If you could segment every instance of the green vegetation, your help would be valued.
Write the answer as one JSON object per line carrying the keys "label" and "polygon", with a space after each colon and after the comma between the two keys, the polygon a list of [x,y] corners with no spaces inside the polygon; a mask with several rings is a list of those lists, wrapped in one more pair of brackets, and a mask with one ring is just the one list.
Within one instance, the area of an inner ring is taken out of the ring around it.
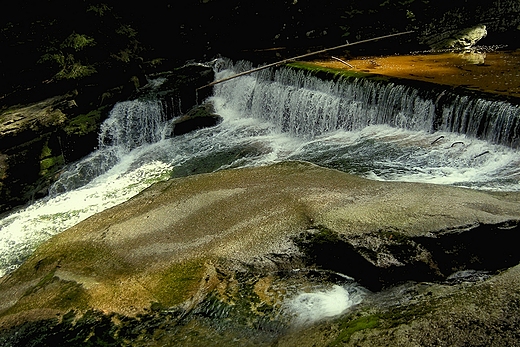
{"label": "green vegetation", "polygon": [[64,128],[65,132],[69,135],[78,135],[82,136],[93,132],[97,133],[103,112],[106,110],[106,105],[97,109],[93,110],[86,114],[82,114],[70,120]]}
{"label": "green vegetation", "polygon": [[157,276],[161,277],[152,290],[154,296],[158,301],[155,306],[160,305],[164,307],[172,307],[182,303],[192,297],[198,289],[201,280],[202,280],[205,270],[203,259],[191,259],[193,260],[175,264]]}
{"label": "green vegetation", "polygon": [[97,72],[94,66],[88,64],[88,60],[87,57],[80,54],[88,47],[96,46],[95,40],[90,36],[73,32],[57,47],[50,47],[48,52],[42,56],[40,62],[50,62],[56,64],[59,70],[54,77],[58,79],[77,79],[92,75]]}
{"label": "green vegetation", "polygon": [[57,154],[53,153],[53,150],[49,144],[49,139],[44,144],[41,150],[40,157],[40,170],[39,174],[42,176],[52,175],[64,165],[64,158],[61,153]]}
{"label": "green vegetation", "polygon": [[[120,72],[122,78],[127,79],[128,67],[137,62],[142,49],[137,37],[137,30],[119,15],[109,3],[90,4],[83,2],[68,3],[58,2],[44,3],[30,0],[17,3],[11,11],[0,19],[0,49],[4,54],[0,66],[3,82],[0,88],[0,96],[34,89],[34,93],[44,94],[47,89],[51,92],[57,86],[64,88],[83,86],[80,81],[88,77],[101,77],[99,74]],[[105,82],[116,86],[120,81],[110,79]]]}
{"label": "green vegetation", "polygon": [[[444,7],[444,5],[438,5],[431,1],[427,0],[373,0],[375,1],[356,2],[345,6],[343,15],[344,23],[340,26],[343,31],[343,37],[356,37],[361,32],[371,31],[375,32],[378,28],[372,23],[385,23],[384,26],[391,27],[397,31],[403,31],[417,29],[422,21],[428,19],[427,13],[433,14],[436,9]],[[363,18],[371,18],[363,22]],[[458,2],[458,0],[453,1],[453,3]]]}
{"label": "green vegetation", "polygon": [[294,68],[302,70],[308,71],[314,74],[328,74],[332,79],[340,77],[355,78],[368,77],[373,75],[366,73],[352,70],[340,69],[336,69],[328,67],[324,67],[311,62],[306,62],[301,61],[297,62],[292,62],[287,64],[288,67]]}
{"label": "green vegetation", "polygon": [[334,341],[329,344],[329,346],[336,346],[340,345],[349,341],[351,336],[356,332],[364,330],[369,329],[377,328],[380,324],[380,320],[379,316],[375,315],[368,315],[356,319],[350,320],[350,318],[341,323],[340,328],[340,333]]}
{"label": "green vegetation", "polygon": [[360,312],[354,315],[348,315],[342,318],[338,322],[339,326],[338,328],[339,332],[337,336],[328,346],[339,346],[345,343],[348,343],[352,335],[357,332],[369,329],[380,329],[384,330],[394,328],[403,324],[407,324],[420,317],[423,317],[435,310],[436,305],[435,300],[429,300],[410,305],[398,305],[383,311],[368,313]]}
{"label": "green vegetation", "polygon": [[86,309],[88,305],[88,296],[80,284],[72,281],[63,281],[55,276],[55,268],[43,276],[37,284],[27,289],[18,302],[2,313],[0,316],[6,316],[20,312],[24,312],[36,309],[61,309],[65,310],[74,309]]}
{"label": "green vegetation", "polygon": [[52,151],[49,147],[47,142],[43,147],[41,152],[40,159],[43,159],[51,156],[52,155]]}
{"label": "green vegetation", "polygon": [[64,162],[64,159],[62,155],[46,158],[40,161],[40,175],[45,176],[50,173],[63,166]]}

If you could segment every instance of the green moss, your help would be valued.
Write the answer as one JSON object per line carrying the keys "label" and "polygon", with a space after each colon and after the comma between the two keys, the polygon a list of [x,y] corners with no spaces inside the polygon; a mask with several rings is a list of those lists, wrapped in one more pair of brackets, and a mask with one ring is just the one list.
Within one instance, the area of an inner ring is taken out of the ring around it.
{"label": "green moss", "polygon": [[396,79],[385,76],[353,70],[341,69],[337,69],[329,67],[325,67],[311,62],[293,62],[286,65],[286,66],[297,69],[308,71],[319,78],[327,80],[333,80],[337,79],[341,77],[346,78],[365,78],[374,81],[389,82]]}
{"label": "green moss", "polygon": [[12,275],[14,281],[24,282],[35,277],[35,271],[51,271],[60,264],[67,264],[66,271],[70,271],[79,275],[88,276],[93,276],[102,280],[108,280],[122,276],[133,274],[134,268],[110,250],[91,242],[79,241],[62,245],[57,248],[51,243],[45,243],[40,246],[32,257],[28,260],[16,271]]}
{"label": "green moss", "polygon": [[289,67],[309,71],[315,73],[324,73],[332,75],[332,77],[341,77],[339,76],[357,78],[374,76],[374,75],[367,73],[351,70],[340,69],[336,69],[328,67],[324,67],[310,62],[293,62],[286,65]]}
{"label": "green moss", "polygon": [[30,288],[25,292],[24,296],[30,295],[40,290],[53,281],[55,273],[55,269],[53,269],[53,270],[49,272],[43,277],[40,280],[36,285]]}
{"label": "green moss", "polygon": [[110,249],[106,249],[99,245],[92,244],[88,242],[78,242],[68,246],[62,253],[63,263],[69,264],[75,272],[88,276],[94,276],[106,280],[128,275],[133,274],[134,268],[129,264],[115,254]]}
{"label": "green moss", "polygon": [[86,309],[89,305],[89,296],[86,292],[82,285],[72,281],[68,281],[66,282],[62,281],[58,294],[48,302],[50,307],[64,310],[71,309]]}
{"label": "green moss", "polygon": [[64,159],[62,155],[61,155],[53,157],[47,158],[46,158],[40,161],[40,176],[44,176],[50,173],[50,171],[58,166],[61,167],[64,163]]}
{"label": "green moss", "polygon": [[423,316],[430,314],[438,308],[440,300],[433,298],[422,301],[421,303],[404,306],[396,306],[391,309],[390,310],[380,314],[381,321],[382,321],[385,328],[393,328],[403,324],[407,324]]}
{"label": "green moss", "polygon": [[340,345],[349,341],[351,336],[356,332],[368,329],[372,329],[378,327],[380,324],[380,320],[379,316],[375,315],[370,315],[368,316],[363,316],[359,318],[353,320],[349,320],[342,323],[340,327],[340,333],[334,341],[329,344],[329,346],[336,346]]}
{"label": "green moss", "polygon": [[69,135],[85,135],[93,132],[97,132],[101,121],[102,115],[106,107],[102,107],[98,109],[93,110],[86,114],[82,114],[70,120],[64,128],[65,132]]}
{"label": "green moss", "polygon": [[40,155],[40,159],[43,159],[51,156],[52,155],[52,151],[49,147],[47,142],[43,147]]}
{"label": "green moss", "polygon": [[171,307],[180,304],[192,297],[197,290],[200,282],[205,272],[204,262],[200,259],[195,259],[181,263],[175,264],[160,274],[160,278],[157,284],[152,290],[154,297],[158,300],[160,305],[167,307]]}
{"label": "green moss", "polygon": [[6,316],[35,309],[56,309],[60,310],[79,309],[85,309],[88,305],[88,295],[80,284],[73,281],[64,281],[55,276],[55,269],[53,269],[43,276],[37,284],[27,289],[23,296],[12,306],[7,310],[3,312],[0,316]]}

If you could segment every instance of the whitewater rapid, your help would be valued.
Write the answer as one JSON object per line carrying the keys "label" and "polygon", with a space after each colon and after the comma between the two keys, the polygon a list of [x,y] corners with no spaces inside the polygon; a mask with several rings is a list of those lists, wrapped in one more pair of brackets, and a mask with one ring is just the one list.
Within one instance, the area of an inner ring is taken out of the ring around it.
{"label": "whitewater rapid", "polygon": [[[156,100],[135,100],[117,104],[103,126],[98,151],[69,167],[52,189],[52,195],[16,211],[0,220],[0,276],[13,271],[44,241],[96,213],[126,201],[152,184],[162,180],[229,168],[264,165],[286,160],[303,160],[375,180],[406,181],[445,184],[488,190],[520,191],[520,158],[516,149],[445,129],[433,130],[424,126],[432,106],[431,101],[415,96],[399,97],[386,88],[389,105],[378,113],[377,107],[362,108],[370,101],[363,96],[346,104],[340,90],[347,88],[334,82],[326,82],[285,71],[283,81],[268,79],[265,74],[246,76],[218,85],[210,100],[224,120],[218,126],[200,130],[177,137],[168,137],[170,123]],[[238,71],[234,66],[217,67],[217,79]],[[353,114],[346,127],[341,125],[345,121],[344,108]],[[400,106],[393,121],[388,119],[396,109],[391,103],[398,101]],[[393,92],[405,93],[397,88]]]}

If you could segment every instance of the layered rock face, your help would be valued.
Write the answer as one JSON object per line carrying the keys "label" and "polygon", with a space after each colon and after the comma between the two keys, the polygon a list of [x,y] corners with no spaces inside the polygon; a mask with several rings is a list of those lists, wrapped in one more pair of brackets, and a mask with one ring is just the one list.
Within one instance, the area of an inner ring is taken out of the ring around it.
{"label": "layered rock face", "polygon": [[[280,339],[288,345],[312,342],[322,346],[342,338],[353,319],[377,319],[377,324],[359,330],[384,340],[389,328],[406,331],[411,324],[433,335],[427,321],[438,322],[450,302],[462,300],[457,307],[461,316],[476,314],[466,310],[476,307],[484,311],[490,302],[474,300],[487,296],[490,285],[499,293],[517,292],[519,283],[511,270],[500,276],[474,285],[465,277],[448,285],[447,281],[460,271],[488,271],[482,278],[516,265],[520,259],[511,242],[520,229],[520,195],[511,193],[494,194],[443,186],[372,181],[301,162],[288,162],[265,167],[229,170],[157,183],[128,202],[94,216],[53,238],[37,249],[33,256],[16,271],[1,280],[0,293],[6,299],[0,305],[0,341],[17,346],[18,337],[33,338],[42,324],[51,336],[63,331],[88,331],[87,339],[99,338],[115,341],[131,338],[135,346],[148,339],[154,345],[179,339],[186,332],[202,334],[199,338],[192,336],[191,343],[204,343],[204,333],[221,335],[209,346],[242,341],[249,333],[259,345],[269,345]],[[342,275],[335,279],[320,277],[322,283],[334,283],[342,276],[350,276],[368,290],[366,302],[335,321],[322,323],[301,336],[280,309],[293,290],[303,290],[323,272]],[[511,321],[511,302],[504,296],[501,302],[492,301],[495,309],[501,309],[505,320]],[[454,333],[451,326],[435,328],[441,330],[463,340],[462,330]],[[107,319],[112,320],[103,332],[90,331]],[[421,285],[402,290],[402,284],[423,281]],[[478,316],[485,326],[497,317]],[[407,318],[400,317],[396,310],[415,312]],[[140,333],[128,332],[145,323]],[[427,309],[418,311],[415,305],[426,305]],[[87,329],[82,324],[90,320],[93,325]]]}

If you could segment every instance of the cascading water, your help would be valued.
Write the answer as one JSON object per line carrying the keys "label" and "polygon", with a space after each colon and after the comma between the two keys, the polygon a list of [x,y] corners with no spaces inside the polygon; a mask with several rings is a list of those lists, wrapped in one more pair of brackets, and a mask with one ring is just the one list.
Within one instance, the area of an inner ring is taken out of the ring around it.
{"label": "cascading water", "polygon": [[406,130],[431,132],[438,131],[453,132],[493,143],[515,148],[520,146],[520,106],[503,101],[492,101],[453,94],[444,90],[438,94],[434,94],[401,84],[360,78],[340,79],[336,81],[325,81],[301,70],[281,69],[274,71],[268,70],[257,72],[255,76],[245,77],[216,86],[216,94],[227,100],[229,107],[242,114],[269,121],[277,125],[279,130],[307,138],[338,130],[350,131],[359,130],[372,125],[385,125]]}
{"label": "cascading water", "polygon": [[[0,220],[0,276],[12,271],[43,241],[93,214],[122,202],[159,180],[233,167],[260,165],[286,160],[305,160],[366,177],[383,180],[400,180],[448,184],[494,190],[520,190],[520,159],[518,155],[519,107],[506,102],[475,99],[446,92],[436,94],[407,86],[361,79],[324,81],[303,72],[284,68],[273,71],[268,70],[234,79],[215,86],[214,96],[210,98],[224,121],[216,127],[203,129],[177,137],[166,137],[169,122],[165,114],[165,106],[159,101],[129,101],[117,104],[102,128],[99,149],[86,158],[70,166],[55,185],[49,198],[39,201]],[[220,64],[216,67],[217,79],[236,73],[241,67]]]}
{"label": "cascading water", "polygon": [[24,209],[13,213],[0,221],[0,276],[17,267],[32,251],[36,245],[93,214],[125,201],[156,181],[169,178],[172,166],[159,160],[138,162],[143,146],[152,146],[164,137],[167,115],[163,112],[162,103],[158,100],[146,101],[136,100],[116,104],[108,118],[101,126],[98,149],[84,159],[70,166],[50,189],[49,198],[38,201]]}
{"label": "cascading water", "polygon": [[134,149],[144,145],[158,142],[165,136],[167,115],[160,100],[136,100],[122,102],[115,105],[106,121],[101,126],[100,133],[98,138],[99,144],[98,149],[86,158],[72,165],[62,174],[57,182],[51,188],[50,195],[52,196],[78,188],[86,184],[95,178],[105,173],[119,163]]}
{"label": "cascading water", "polygon": [[330,288],[320,289],[309,292],[303,292],[287,300],[283,306],[283,311],[294,317],[292,322],[298,325],[308,325],[325,318],[333,317],[341,314],[351,307],[360,303],[363,299],[363,292],[355,286],[346,286],[334,285]]}
{"label": "cascading water", "polygon": [[[280,133],[286,133],[302,141],[299,148],[287,148],[284,158],[306,160],[352,173],[383,180],[397,180],[452,184],[483,189],[504,190],[519,190],[520,162],[516,149],[520,144],[520,106],[506,102],[481,99],[446,91],[419,90],[410,86],[362,78],[325,81],[302,71],[280,69],[258,72],[253,76],[246,76],[215,86],[215,98],[221,102],[219,112],[246,116],[268,122]],[[250,67],[246,64],[233,68],[238,71],[245,70]],[[223,78],[229,71],[225,68],[222,73]]]}

